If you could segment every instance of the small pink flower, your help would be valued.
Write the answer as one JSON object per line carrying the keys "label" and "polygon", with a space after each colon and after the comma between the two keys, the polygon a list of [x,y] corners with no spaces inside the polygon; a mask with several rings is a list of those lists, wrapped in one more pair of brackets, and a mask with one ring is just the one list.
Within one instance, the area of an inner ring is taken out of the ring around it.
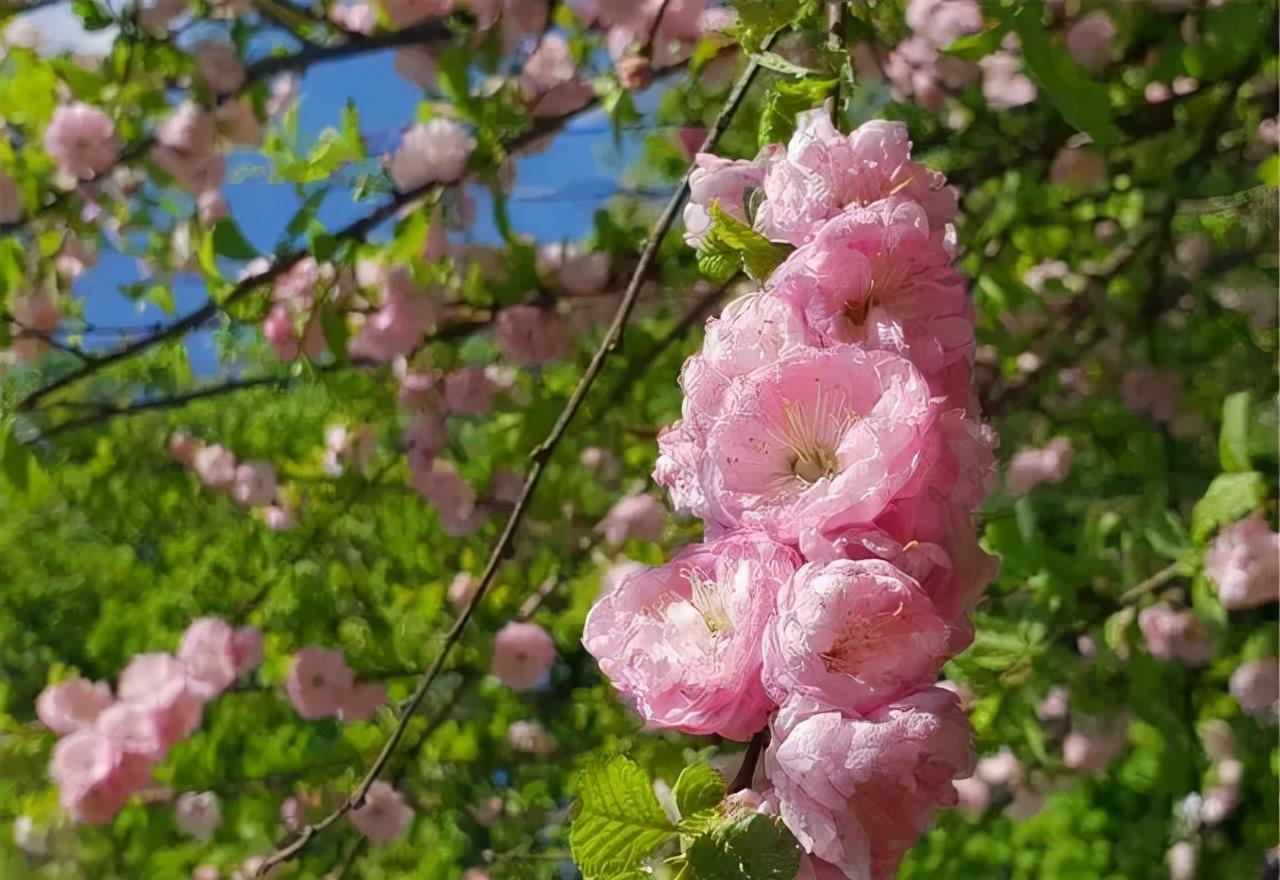
{"label": "small pink flower", "polygon": [[777,593],[777,614],[766,629],[763,645],[763,683],[773,700],[783,704],[791,694],[805,694],[833,707],[859,713],[867,713],[934,681],[948,654],[948,625],[940,618],[926,594],[914,580],[886,562],[837,560],[822,565],[806,564]]}
{"label": "small pink flower", "polygon": [[1184,840],[1173,844],[1167,852],[1165,858],[1169,880],[1196,880],[1198,855],[1194,842]]}
{"label": "small pink flower", "polygon": [[658,500],[647,494],[641,494],[626,497],[616,502],[603,519],[595,527],[604,537],[607,543],[618,546],[633,538],[654,542],[660,538],[666,522],[666,511]]}
{"label": "small pink flower", "polygon": [[1226,526],[1219,533],[1205,555],[1205,573],[1216,589],[1224,607],[1229,610],[1245,610],[1280,601],[1280,533],[1275,532],[1263,517],[1255,515]]}
{"label": "small pink flower", "polygon": [[907,25],[918,35],[937,48],[946,48],[963,36],[977,33],[983,29],[982,11],[976,0],[910,0],[904,14]]}
{"label": "small pink flower", "polygon": [[511,723],[507,731],[507,743],[513,751],[543,757],[550,755],[557,749],[558,744],[554,736],[549,732],[538,721],[522,720]]}
{"label": "small pink flower", "polygon": [[243,505],[253,507],[266,506],[274,499],[277,487],[277,477],[275,467],[270,462],[251,461],[238,464],[231,488],[231,495],[234,500]]}
{"label": "small pink flower", "polygon": [[381,0],[382,7],[393,22],[402,27],[410,26],[427,20],[444,18],[454,9],[454,0]]}
{"label": "small pink flower", "polygon": [[509,361],[520,366],[535,367],[564,358],[568,344],[567,330],[560,316],[552,310],[529,305],[518,305],[503,310],[499,313],[496,323],[496,333],[497,343],[504,357]]}
{"label": "small pink flower", "polygon": [[123,806],[130,792],[122,779],[123,753],[107,738],[90,730],[80,730],[65,736],[55,747],[51,763],[51,773],[60,790],[60,802],[75,821],[88,824],[103,824],[111,820]]}
{"label": "small pink flower", "polygon": [[1011,495],[1018,496],[1026,495],[1039,484],[1059,484],[1065,481],[1070,472],[1074,456],[1074,449],[1068,437],[1055,437],[1043,448],[1027,447],[1019,450],[1009,462],[1006,475],[1006,489]]}
{"label": "small pink flower", "polygon": [[384,299],[379,309],[366,320],[359,333],[351,342],[348,349],[352,357],[384,362],[408,355],[422,342],[424,335],[434,329],[440,317],[441,306],[434,292],[416,286],[407,271],[398,268],[389,273],[383,285]]}
{"label": "small pink flower", "polygon": [[1104,10],[1096,10],[1077,21],[1068,29],[1065,39],[1069,53],[1079,64],[1087,69],[1095,72],[1104,69],[1111,59],[1117,30],[1115,25]]}
{"label": "small pink flower", "polygon": [[90,727],[101,712],[114,703],[115,699],[108,684],[104,682],[95,683],[83,678],[75,678],[45,688],[36,699],[36,713],[42,723],[59,736]]}
{"label": "small pink flower", "polygon": [[297,652],[292,668],[285,682],[285,689],[291,703],[302,718],[312,720],[337,715],[345,704],[354,685],[354,674],[340,652],[318,647],[308,647]]}
{"label": "small pink flower", "polygon": [[1038,95],[1038,90],[1034,83],[1023,74],[1023,64],[1020,56],[1009,51],[1000,51],[985,57],[978,62],[983,74],[983,94],[991,108],[998,110],[1007,110],[1033,103]]}
{"label": "small pink flower", "polygon": [[899,101],[912,100],[926,110],[939,110],[947,93],[967,87],[977,79],[979,70],[973,63],[941,53],[938,47],[920,36],[912,36],[900,42],[889,54],[884,64],[884,76],[892,85],[893,96]]}
{"label": "small pink flower", "polygon": [[769,162],[763,185],[766,198],[757,216],[757,227],[767,236],[800,245],[811,239],[823,222],[851,205],[864,206],[895,195],[918,204],[924,209],[930,233],[941,239],[956,210],[956,197],[941,175],[910,161],[910,143],[905,123],[876,120],[866,123],[847,136],[835,130],[825,109],[819,108],[800,115],[797,128],[784,154]]}
{"label": "small pink flower", "polygon": [[1229,692],[1245,712],[1266,723],[1274,723],[1276,719],[1277,702],[1280,698],[1280,659],[1273,656],[1242,663],[1229,677]]}
{"label": "small pink flower", "polygon": [[1180,391],[1180,381],[1176,371],[1140,366],[1127,371],[1121,381],[1121,395],[1125,406],[1134,412],[1148,415],[1157,422],[1169,423],[1177,416]]}
{"label": "small pink flower", "polygon": [[194,455],[192,466],[193,470],[202,483],[213,489],[229,489],[235,480],[237,463],[233,454],[219,444],[212,444],[200,448]]}
{"label": "small pink flower", "polygon": [[168,443],[168,451],[171,459],[185,467],[191,467],[195,456],[200,446],[196,440],[184,432],[176,431],[170,436]]}
{"label": "small pink flower", "polygon": [[446,530],[455,532],[464,530],[473,514],[477,509],[475,491],[469,482],[460,475],[451,463],[440,459],[433,459],[428,466],[414,470],[411,475],[412,487],[436,509]]}
{"label": "small pink flower", "polygon": [[594,99],[594,90],[579,77],[566,40],[559,33],[551,32],[541,38],[536,48],[525,61],[519,82],[522,93],[533,117],[560,117],[578,110]]}
{"label": "small pink flower", "polygon": [[268,529],[278,532],[293,530],[297,525],[296,516],[290,508],[276,505],[270,505],[263,510],[264,521]]}
{"label": "small pink flower", "polygon": [[193,53],[201,75],[216,95],[227,95],[237,92],[246,82],[246,74],[233,45],[229,41],[209,40],[197,44]]}
{"label": "small pink flower", "polygon": [[372,783],[362,804],[348,814],[350,821],[363,836],[375,843],[385,843],[396,839],[405,831],[414,819],[414,811],[408,805],[404,796],[385,781],[377,780]]}
{"label": "small pink flower", "polygon": [[694,158],[695,166],[689,180],[690,192],[689,199],[684,209],[685,240],[692,247],[701,247],[711,224],[709,211],[713,202],[718,202],[721,209],[740,221],[746,222],[745,196],[748,190],[761,188],[764,178],[767,153],[763,151],[755,161],[730,160],[707,153],[697,153]]}
{"label": "small pink flower", "polygon": [[115,163],[119,148],[112,121],[105,113],[83,102],[76,102],[56,108],[44,136],[44,148],[61,170],[83,180],[90,180],[107,170]]}
{"label": "small pink flower", "polygon": [[211,839],[214,833],[222,824],[220,801],[216,793],[209,791],[204,792],[185,792],[176,799],[174,810],[175,822],[179,829],[198,840],[207,841]]}
{"label": "small pink flower", "polygon": [[512,505],[517,504],[524,492],[526,478],[524,474],[510,469],[500,469],[492,475],[488,490],[488,496],[492,501],[503,504]]}
{"label": "small pink flower", "polygon": [[376,28],[376,13],[371,6],[363,2],[334,4],[329,10],[329,18],[340,27],[348,32],[368,36],[372,34]]}
{"label": "small pink flower", "polygon": [[466,366],[455,370],[446,375],[444,382],[444,404],[450,412],[461,415],[476,416],[484,415],[491,411],[493,395],[497,389],[486,375],[483,366]]}
{"label": "small pink flower", "polygon": [[[921,444],[936,415],[927,382],[914,366],[900,356],[844,345],[822,350],[804,350],[732,381],[721,393],[692,392],[682,376],[689,398],[707,402],[686,409],[685,420],[695,431],[681,438],[680,424],[659,436],[659,459],[654,476],[661,485],[680,488],[683,498],[704,501],[692,510],[723,527],[761,529],[786,542],[796,541],[803,528],[829,529],[845,523],[873,520],[909,481],[920,461]],[[705,423],[705,435],[696,429]]]}
{"label": "small pink flower", "polygon": [[972,768],[969,725],[953,694],[938,688],[929,688],[862,718],[850,717],[803,698],[792,698],[771,722],[773,735],[765,757],[765,768],[774,789],[781,817],[807,852],[842,869],[846,877],[882,880],[893,876],[905,851],[916,842],[933,807],[954,806],[959,799],[951,780],[968,777]]}
{"label": "small pink flower", "polygon": [[1063,762],[1068,768],[1090,774],[1102,771],[1122,752],[1127,744],[1128,719],[1123,714],[1107,717],[1090,717],[1078,719],[1062,743]]}
{"label": "small pink flower", "polygon": [[110,706],[100,714],[93,729],[109,740],[124,754],[138,761],[151,765],[163,761],[174,739],[165,735],[163,716],[151,707],[135,702],[120,701]]}
{"label": "small pink flower", "polygon": [[360,683],[354,685],[349,691],[338,711],[338,716],[345,721],[366,721],[374,717],[377,708],[387,703],[387,690],[384,684],[377,683]]}
{"label": "small pink flower", "polygon": [[763,632],[774,610],[775,596],[800,562],[795,552],[758,534],[747,533],[686,547],[667,564],[616,579],[588,614],[582,642],[623,697],[632,701],[641,716],[662,727],[703,735],[715,733],[730,739],[746,740],[764,725],[773,705],[761,682]]}
{"label": "small pink flower", "polygon": [[570,294],[581,297],[589,297],[603,292],[608,285],[611,272],[610,254],[600,251],[583,251],[572,245],[564,245],[557,242],[544,245],[539,249],[537,256],[537,267],[539,274],[546,276],[554,273],[562,287]]}
{"label": "small pink flower", "polygon": [[993,787],[1009,789],[1021,781],[1023,774],[1022,766],[1016,757],[1008,747],[1003,747],[993,755],[987,756],[979,760],[975,768],[975,777]]}
{"label": "small pink flower", "polygon": [[1212,638],[1190,609],[1178,611],[1162,602],[1143,609],[1138,616],[1139,626],[1146,642],[1147,649],[1153,656],[1166,661],[1177,660],[1190,667],[1206,666],[1212,658],[1214,648]]}
{"label": "small pink flower", "polygon": [[616,482],[622,475],[622,464],[614,454],[600,447],[585,447],[580,454],[579,461],[582,466],[596,475],[602,482],[607,484]]}
{"label": "small pink flower", "polygon": [[550,670],[557,656],[554,642],[545,629],[534,623],[508,622],[494,637],[491,672],[509,688],[520,691],[542,688],[548,680]]}
{"label": "small pink flower", "polygon": [[157,128],[155,145],[150,154],[153,161],[176,179],[180,186],[189,193],[197,194],[210,187],[217,187],[222,181],[225,163],[216,150],[215,119],[192,102],[186,101],[177,107]]}
{"label": "small pink flower", "polygon": [[177,654],[184,666],[188,690],[201,701],[209,701],[220,695],[236,681],[239,672],[235,639],[236,631],[224,621],[214,617],[204,617],[195,620],[188,626],[182,637]]}
{"label": "small pink flower", "polygon": [[185,667],[182,661],[172,655],[164,653],[145,653],[135,655],[119,675],[117,693],[120,701],[142,707],[153,713],[159,727],[162,740],[167,746],[189,735],[200,726],[202,715],[203,701],[189,690]]}
{"label": "small pink flower", "polygon": [[992,800],[992,792],[990,786],[976,777],[971,777],[967,779],[958,780],[954,782],[958,797],[958,806],[961,810],[973,814],[982,814],[990,807]]}
{"label": "small pink flower", "polygon": [[38,293],[16,297],[10,307],[14,318],[11,348],[23,362],[30,363],[35,362],[48,350],[49,344],[39,336],[47,336],[57,330],[61,317],[55,300],[49,295]]}
{"label": "small pink flower", "polygon": [[402,191],[414,190],[431,183],[453,183],[461,178],[466,169],[468,159],[477,142],[462,125],[448,119],[436,118],[428,122],[415,125],[404,134],[400,145],[390,161],[390,174],[397,187]]}

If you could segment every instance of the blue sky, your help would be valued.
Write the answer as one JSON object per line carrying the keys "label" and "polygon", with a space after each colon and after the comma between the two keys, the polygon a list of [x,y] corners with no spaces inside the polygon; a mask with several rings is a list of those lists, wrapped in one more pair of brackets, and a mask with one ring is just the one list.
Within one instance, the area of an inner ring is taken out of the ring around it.
{"label": "blue sky", "polygon": [[[516,185],[508,207],[515,230],[543,241],[579,239],[589,231],[592,213],[618,190],[624,168],[637,157],[644,131],[628,131],[618,145],[603,114],[595,112],[583,114],[558,135],[548,151],[518,159]],[[326,127],[338,125],[342,108],[352,99],[360,111],[362,132],[371,149],[390,149],[403,127],[414,119],[421,92],[394,72],[392,50],[314,66],[302,78],[299,117],[302,134],[314,136]],[[267,181],[265,160],[256,153],[242,150],[231,157],[224,194],[246,236],[261,249],[269,251],[300,204],[289,185]],[[76,281],[75,292],[85,303],[85,318],[92,323],[107,326],[148,324],[168,318],[157,306],[128,300],[118,292],[117,285],[140,280],[134,259],[104,249],[97,266]],[[66,4],[32,13],[32,18],[47,36],[46,50],[103,48],[102,34],[84,35]],[[346,193],[334,193],[325,203],[319,217],[332,228],[366,212],[370,205],[355,204]],[[480,242],[497,240],[487,192],[476,189],[477,219],[469,235]],[[203,284],[190,276],[173,290],[179,315],[204,303]],[[209,335],[200,333],[188,344],[194,366],[203,373],[217,368]],[[639,100],[642,110],[651,111],[657,100],[656,88]]]}

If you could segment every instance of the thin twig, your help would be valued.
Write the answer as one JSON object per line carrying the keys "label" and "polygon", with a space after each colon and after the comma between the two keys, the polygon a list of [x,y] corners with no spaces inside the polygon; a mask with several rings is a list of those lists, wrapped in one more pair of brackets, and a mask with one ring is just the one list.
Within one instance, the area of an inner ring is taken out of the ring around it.
{"label": "thin twig", "polygon": [[1174,562],[1139,583],[1122,594],[1118,600],[1120,605],[1127,605],[1162,586],[1179,575],[1181,568],[1181,562]]}
{"label": "thin twig", "polygon": [[[259,866],[256,876],[263,877],[274,867],[298,856],[314,838],[363,803],[369,789],[384,770],[404,738],[411,718],[419,708],[455,646],[460,640],[475,610],[488,591],[502,562],[513,552],[515,535],[531,504],[532,499],[547,465],[608,359],[618,347],[646,276],[667,233],[674,224],[689,190],[690,168],[652,231],[609,329],[579,382],[547,436],[532,452],[531,463],[520,498],[515,505],[482,573],[475,592],[446,634],[439,652],[423,673],[413,694],[402,709],[399,719],[378,755],[355,790],[327,817],[304,828],[294,841],[268,856]],[[744,98],[758,71],[758,63],[752,59],[702,143],[701,152],[712,151]]]}
{"label": "thin twig", "polygon": [[759,759],[770,738],[769,729],[766,727],[755,734],[750,741],[746,750],[743,754],[743,760],[738,772],[728,787],[728,793],[732,794],[750,788],[754,778]]}

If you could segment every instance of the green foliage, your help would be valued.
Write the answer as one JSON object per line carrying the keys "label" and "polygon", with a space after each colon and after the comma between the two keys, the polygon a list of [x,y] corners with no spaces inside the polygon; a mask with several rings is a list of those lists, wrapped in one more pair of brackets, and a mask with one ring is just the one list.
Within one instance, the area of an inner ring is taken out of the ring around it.
{"label": "green foliage", "polygon": [[631,760],[618,756],[583,770],[579,775],[578,788],[579,795],[569,839],[575,862],[587,880],[608,880],[641,875],[639,869],[653,850],[674,838],[677,830],[664,812],[654,793],[651,781],[645,771]]}
{"label": "green foliage", "polygon": [[752,812],[729,814],[724,821],[716,825],[693,841],[687,852],[688,863],[692,870],[692,876],[698,880],[717,880],[734,877],[748,877],[763,880],[791,880],[798,870],[802,851],[792,834],[779,819]]}
{"label": "green foliage", "polygon": [[787,250],[785,246],[773,243],[744,223],[728,213],[717,200],[712,202],[709,211],[712,222],[698,253],[699,269],[712,281],[725,281],[743,269],[751,278],[763,281],[786,258]]}

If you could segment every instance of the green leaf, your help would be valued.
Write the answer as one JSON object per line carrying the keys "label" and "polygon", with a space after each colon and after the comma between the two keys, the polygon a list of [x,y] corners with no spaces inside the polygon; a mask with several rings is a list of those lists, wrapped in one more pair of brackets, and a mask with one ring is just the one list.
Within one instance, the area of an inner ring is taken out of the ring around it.
{"label": "green leaf", "polygon": [[1261,505],[1267,495],[1267,481],[1260,472],[1251,472],[1222,474],[1215,478],[1201,499],[1195,504],[1192,514],[1192,538],[1198,543],[1204,542],[1220,527],[1243,517]]}
{"label": "green leaf", "polygon": [[753,57],[761,67],[780,73],[797,77],[807,77],[821,74],[821,72],[810,69],[795,63],[772,51],[758,52]]}
{"label": "green leaf", "polygon": [[837,80],[833,78],[807,78],[796,82],[783,80],[774,83],[767,97],[761,114],[758,132],[759,146],[788,141],[795,129],[797,115],[818,106],[831,94]]}
{"label": "green leaf", "polygon": [[691,844],[687,852],[688,861],[697,880],[726,880],[730,878],[749,878],[753,880],[793,880],[799,868],[801,849],[795,838],[780,820],[757,813],[738,814],[699,837]]}
{"label": "green leaf", "polygon": [[0,470],[8,482],[16,489],[23,490],[27,487],[34,460],[29,450],[20,444],[10,429],[6,429],[0,436]]}
{"label": "green leaf", "polygon": [[976,62],[996,52],[1008,30],[1008,22],[998,22],[976,33],[962,36],[942,50],[945,54],[971,62]]}
{"label": "green leaf", "polygon": [[247,261],[255,258],[259,255],[257,251],[245,238],[236,223],[231,218],[225,218],[218,221],[212,229],[212,245],[215,253],[228,258]]}
{"label": "green leaf", "polygon": [[114,22],[111,16],[104,11],[92,0],[72,0],[72,10],[79,19],[85,30],[92,31],[101,30],[111,26]]}
{"label": "green leaf", "polygon": [[1028,0],[1001,9],[1005,24],[1013,29],[1021,39],[1022,57],[1028,72],[1064,120],[1076,128],[1091,135],[1096,146],[1105,146],[1119,142],[1121,133],[1112,120],[1107,90],[1104,85],[1089,78],[1062,48],[1052,41],[1042,22],[1044,11],[1043,0]]}
{"label": "green leaf", "polygon": [[344,315],[335,309],[327,308],[321,310],[319,316],[322,332],[328,348],[338,362],[345,362],[347,355],[347,345],[350,333],[349,325]]}
{"label": "green leaf", "polygon": [[738,15],[736,33],[745,48],[749,51],[757,51],[768,36],[788,23],[796,16],[802,5],[794,0],[730,0]]}
{"label": "green leaf", "polygon": [[727,786],[722,776],[707,764],[696,764],[684,768],[679,775],[673,791],[678,809],[682,817],[689,817],[701,811],[713,809],[722,802],[727,792]]}
{"label": "green leaf", "polygon": [[1168,510],[1163,510],[1153,517],[1152,521],[1144,530],[1144,535],[1153,549],[1163,557],[1173,560],[1183,559],[1191,549],[1190,541],[1180,520],[1174,513]]}
{"label": "green leaf", "polygon": [[784,247],[773,243],[742,221],[731,215],[715,199],[709,209],[712,225],[705,238],[699,259],[699,266],[704,268],[704,258],[708,258],[706,268],[716,269],[715,273],[707,272],[718,280],[726,279],[733,273],[723,274],[732,263],[743,266],[749,275],[756,280],[765,280],[786,257],[788,252]]}
{"label": "green leaf", "polygon": [[611,878],[637,868],[652,851],[676,837],[676,830],[657,800],[647,773],[628,758],[617,756],[582,771],[578,780],[579,800],[576,805],[569,836],[572,857],[586,879]]}
{"label": "green leaf", "polygon": [[1242,472],[1251,470],[1249,443],[1251,416],[1251,397],[1249,391],[1242,391],[1230,395],[1223,401],[1222,424],[1219,437],[1219,458],[1223,470],[1229,472]]}

